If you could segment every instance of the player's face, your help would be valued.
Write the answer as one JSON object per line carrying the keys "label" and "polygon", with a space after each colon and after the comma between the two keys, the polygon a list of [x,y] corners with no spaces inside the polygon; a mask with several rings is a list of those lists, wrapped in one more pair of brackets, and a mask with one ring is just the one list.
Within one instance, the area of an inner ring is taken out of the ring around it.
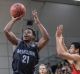
{"label": "player's face", "polygon": [[71,54],[75,54],[76,50],[74,45],[72,44],[70,47],[69,51]]}
{"label": "player's face", "polygon": [[47,70],[45,65],[41,65],[39,68],[39,73],[42,74],[47,74]]}
{"label": "player's face", "polygon": [[33,34],[32,30],[28,29],[24,31],[23,36],[23,40],[27,41],[31,41],[33,38],[34,37]]}

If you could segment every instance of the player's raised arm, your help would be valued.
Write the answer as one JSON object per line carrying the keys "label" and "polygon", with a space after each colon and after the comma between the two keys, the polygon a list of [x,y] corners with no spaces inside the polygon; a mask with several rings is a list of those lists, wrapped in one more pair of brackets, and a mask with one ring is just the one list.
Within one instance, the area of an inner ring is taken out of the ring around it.
{"label": "player's raised arm", "polygon": [[34,19],[34,20],[36,24],[40,30],[42,36],[41,37],[38,43],[38,45],[39,49],[43,48],[47,43],[49,40],[49,35],[47,31],[43,25],[40,21],[38,17],[37,12],[35,10],[33,11],[32,12]]}

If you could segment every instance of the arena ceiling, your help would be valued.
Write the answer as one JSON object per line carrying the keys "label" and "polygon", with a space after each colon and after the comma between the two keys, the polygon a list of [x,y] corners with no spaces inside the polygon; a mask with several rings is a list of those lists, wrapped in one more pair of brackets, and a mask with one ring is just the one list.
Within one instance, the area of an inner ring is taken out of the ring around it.
{"label": "arena ceiling", "polygon": [[43,2],[47,2],[60,3],[65,4],[76,5],[80,5],[80,1],[68,0],[31,0],[34,1],[38,1]]}

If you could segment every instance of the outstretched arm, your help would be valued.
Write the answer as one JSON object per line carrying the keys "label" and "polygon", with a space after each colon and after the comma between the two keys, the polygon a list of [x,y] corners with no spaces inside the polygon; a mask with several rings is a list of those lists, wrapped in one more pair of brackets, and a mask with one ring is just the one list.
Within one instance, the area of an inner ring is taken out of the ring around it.
{"label": "outstretched arm", "polygon": [[[61,24],[62,28],[60,28],[60,26],[57,27],[56,34],[55,33],[56,39],[56,46],[57,52],[60,56],[61,52],[62,54],[60,45],[59,40],[61,39],[62,46],[63,44],[64,46],[63,39],[62,33],[63,27]],[[65,52],[65,49],[64,50]]]}
{"label": "outstretched arm", "polygon": [[12,18],[6,26],[5,25],[4,31],[5,35],[10,42],[14,45],[17,45],[18,43],[18,39],[12,31],[11,31],[13,27],[15,22],[21,18],[22,16],[18,17],[15,18],[13,16]]}
{"label": "outstretched arm", "polygon": [[34,11],[36,10],[32,11],[32,14],[34,18],[35,23],[36,23],[39,28],[42,35],[42,36],[39,41],[38,44],[39,49],[43,48],[47,43],[49,39],[49,35],[47,31],[42,24],[39,19],[36,11]]}
{"label": "outstretched arm", "polygon": [[80,56],[76,54],[71,54],[66,51],[67,47],[66,49],[65,46],[63,43],[63,38],[62,34],[63,30],[63,26],[61,25],[60,24],[57,28],[56,33],[56,45],[57,53],[63,58],[69,60],[76,60],[74,61],[80,60]]}

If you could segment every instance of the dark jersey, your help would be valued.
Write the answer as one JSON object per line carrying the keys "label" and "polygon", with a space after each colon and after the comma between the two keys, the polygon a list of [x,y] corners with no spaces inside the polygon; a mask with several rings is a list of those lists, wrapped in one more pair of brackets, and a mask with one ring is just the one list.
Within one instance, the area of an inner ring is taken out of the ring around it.
{"label": "dark jersey", "polygon": [[39,57],[38,56],[38,48],[36,44],[35,43],[31,43],[31,44],[27,46],[27,44],[23,41],[21,41],[15,50],[13,54],[13,59],[12,66],[13,70],[15,73],[24,74],[33,74],[34,68],[35,66],[38,62]]}

